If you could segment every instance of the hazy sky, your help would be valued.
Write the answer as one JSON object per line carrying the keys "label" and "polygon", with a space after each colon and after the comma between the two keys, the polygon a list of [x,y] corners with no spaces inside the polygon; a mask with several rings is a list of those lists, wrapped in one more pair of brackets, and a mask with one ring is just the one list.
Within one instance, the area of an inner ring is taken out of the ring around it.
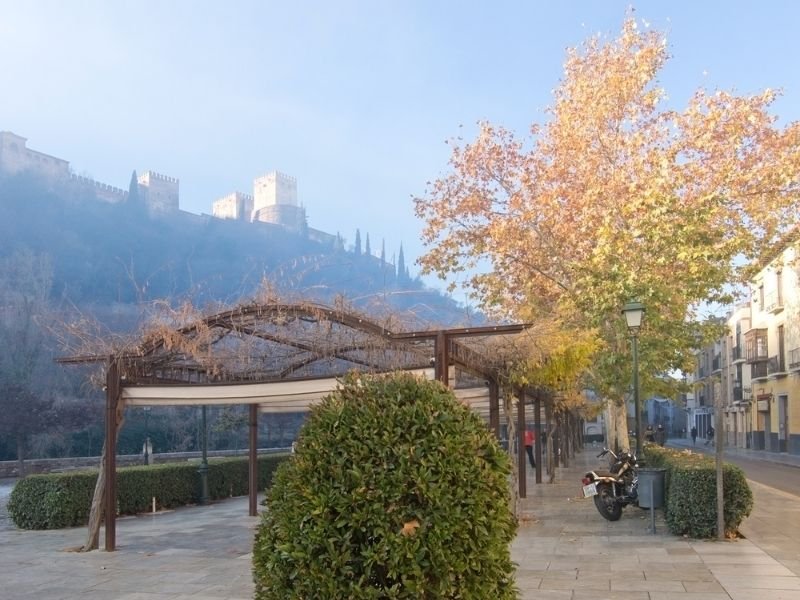
{"label": "hazy sky", "polygon": [[[235,190],[251,192],[253,178],[275,169],[297,177],[299,199],[307,208],[310,226],[342,235],[352,243],[357,228],[370,235],[373,251],[384,237],[389,257],[403,241],[408,261],[423,252],[411,197],[424,192],[426,182],[446,170],[449,152],[444,139],[473,132],[475,121],[484,119],[523,132],[542,116],[561,75],[565,49],[598,32],[616,35],[631,3],[612,1],[363,1],[277,2],[0,0],[0,127],[28,138],[29,147],[69,160],[74,171],[126,189],[132,170],[152,170],[180,178],[182,209],[210,213],[212,200]],[[660,78],[674,107],[681,107],[696,86],[754,92],[770,87],[785,90],[775,109],[784,120],[800,119],[800,1],[633,2],[636,16],[667,32],[673,58]]]}

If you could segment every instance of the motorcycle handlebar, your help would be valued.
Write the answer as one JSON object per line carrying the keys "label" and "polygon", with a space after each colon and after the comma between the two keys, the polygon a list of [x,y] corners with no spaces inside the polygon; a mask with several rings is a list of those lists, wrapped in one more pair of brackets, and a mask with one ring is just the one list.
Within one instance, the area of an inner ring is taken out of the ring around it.
{"label": "motorcycle handlebar", "polygon": [[609,451],[608,449],[604,448],[602,452],[601,450],[601,453],[597,455],[597,458],[600,458],[607,454]]}

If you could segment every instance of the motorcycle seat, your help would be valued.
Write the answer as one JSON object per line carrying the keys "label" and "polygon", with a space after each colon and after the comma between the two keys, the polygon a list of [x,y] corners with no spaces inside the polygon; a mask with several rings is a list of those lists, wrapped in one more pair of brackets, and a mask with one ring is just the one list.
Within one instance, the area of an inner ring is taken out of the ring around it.
{"label": "motorcycle seat", "polygon": [[599,477],[609,477],[616,478],[616,475],[612,473],[609,471],[602,471],[598,470],[593,472]]}

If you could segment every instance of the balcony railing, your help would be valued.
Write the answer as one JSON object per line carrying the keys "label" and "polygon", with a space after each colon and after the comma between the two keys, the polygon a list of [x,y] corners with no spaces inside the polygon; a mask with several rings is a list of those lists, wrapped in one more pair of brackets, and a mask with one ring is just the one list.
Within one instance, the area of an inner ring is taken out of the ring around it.
{"label": "balcony railing", "polygon": [[763,309],[767,312],[777,314],[783,310],[783,301],[780,293],[776,290],[767,293],[764,298],[764,305]]}
{"label": "balcony railing", "polygon": [[743,390],[742,386],[740,382],[735,382],[732,389],[733,391],[733,401],[738,402],[743,400]]}
{"label": "balcony railing", "polygon": [[715,372],[721,370],[721,358],[719,354],[715,355],[712,361],[712,372]]}
{"label": "balcony railing", "polygon": [[751,379],[766,379],[768,376],[768,370],[766,362],[757,362],[751,364]]}
{"label": "balcony railing", "polygon": [[767,371],[769,375],[785,374],[786,370],[785,361],[782,356],[771,356],[767,363]]}
{"label": "balcony railing", "polygon": [[734,361],[741,360],[744,358],[743,353],[743,347],[738,345],[731,348],[732,352],[732,360]]}
{"label": "balcony railing", "polygon": [[796,369],[800,369],[800,348],[796,348],[789,351],[789,369],[792,370]]}

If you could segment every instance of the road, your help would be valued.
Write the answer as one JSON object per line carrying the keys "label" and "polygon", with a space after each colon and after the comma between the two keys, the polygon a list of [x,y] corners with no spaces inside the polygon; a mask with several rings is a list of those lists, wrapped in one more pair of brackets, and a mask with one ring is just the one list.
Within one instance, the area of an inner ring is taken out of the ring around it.
{"label": "road", "polygon": [[[725,453],[725,462],[737,465],[744,471],[747,478],[756,482],[800,497],[800,468],[792,465],[786,465],[762,460],[745,458],[731,453]],[[698,443],[692,450],[696,452],[701,452],[713,456],[713,450]]]}

